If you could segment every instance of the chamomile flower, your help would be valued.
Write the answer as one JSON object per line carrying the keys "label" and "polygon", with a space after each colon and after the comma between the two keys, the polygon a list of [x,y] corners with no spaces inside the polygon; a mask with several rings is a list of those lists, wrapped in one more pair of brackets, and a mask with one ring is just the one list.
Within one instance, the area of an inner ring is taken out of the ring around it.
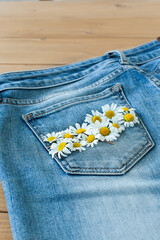
{"label": "chamomile flower", "polygon": [[110,104],[112,105],[107,104],[102,107],[103,114],[96,110],[91,110],[91,114],[86,114],[85,119],[83,124],[75,123],[75,126],[70,126],[64,130],[59,132],[55,132],[49,133],[44,136],[43,140],[51,143],[49,153],[54,157],[56,153],[59,158],[66,157],[73,152],[77,150],[80,152],[85,151],[87,147],[94,147],[99,141],[103,141],[110,142],[115,140],[119,137],[121,132],[125,130],[125,127],[133,127],[137,123],[139,123],[139,120],[134,108],[129,108],[125,106],[118,106],[114,103]]}
{"label": "chamomile flower", "polygon": [[59,132],[60,137],[65,138],[63,139],[68,138],[73,139],[74,137],[75,136],[69,133],[69,128],[66,129],[66,130]]}
{"label": "chamomile flower", "polygon": [[60,138],[60,136],[58,132],[54,132],[54,130],[52,133],[48,133],[46,136],[45,135],[43,140],[51,143],[54,142],[58,141],[56,140]]}
{"label": "chamomile flower", "polygon": [[78,124],[80,123],[75,123],[75,127],[71,126],[69,128],[69,132],[71,135],[78,136],[78,138],[81,138],[84,133],[85,133],[88,128],[88,127],[87,123],[82,123],[82,125]]}
{"label": "chamomile flower", "polygon": [[96,129],[97,127],[98,133],[96,135],[97,138],[102,141],[113,141],[117,139],[118,136],[119,138],[119,135],[115,129],[114,128],[110,128],[109,125],[109,123],[107,124],[104,122],[101,123],[97,121],[95,124]]}
{"label": "chamomile flower", "polygon": [[108,104],[104,105],[103,107],[102,105],[102,109],[104,117],[108,119],[112,119],[113,117],[118,115],[118,111],[117,104],[112,103],[111,106]]}
{"label": "chamomile flower", "polygon": [[122,124],[126,127],[132,127],[137,123],[139,123],[139,121],[137,117],[133,108],[129,109],[130,110],[126,109],[128,110],[125,109],[119,117],[118,120],[120,123],[121,124]]}
{"label": "chamomile flower", "polygon": [[58,153],[58,158],[61,159],[61,156],[66,157],[68,156],[66,155],[71,153],[71,152],[68,148],[69,142],[71,142],[67,139],[62,139],[60,142],[60,140],[56,143],[52,143],[49,153],[50,154],[52,155],[52,159],[56,153],[57,155]]}
{"label": "chamomile flower", "polygon": [[85,146],[85,142],[81,140],[78,138],[74,138],[73,140],[68,143],[68,148],[69,146],[70,151],[74,151],[79,150],[80,152],[85,150],[87,149],[83,146]]}
{"label": "chamomile flower", "polygon": [[120,124],[120,123],[117,118],[118,117],[113,117],[112,120],[113,121],[109,123],[110,128],[116,130],[117,130],[118,133],[120,133],[125,130],[125,128],[123,124]]}
{"label": "chamomile flower", "polygon": [[130,108],[130,110],[128,107],[124,106],[119,106],[118,108],[118,112],[121,113],[128,113],[131,109],[131,111],[135,111],[135,109],[134,108]]}
{"label": "chamomile flower", "polygon": [[92,147],[98,143],[98,138],[96,137],[96,133],[98,133],[98,131],[94,131],[94,133],[92,132],[88,135],[83,135],[82,140],[82,144],[83,142],[85,146],[86,145],[88,147],[92,146],[90,147]]}
{"label": "chamomile flower", "polygon": [[98,111],[99,110],[93,111],[95,110],[91,110],[92,114],[93,115],[89,114],[86,114],[85,120],[83,121],[90,123],[88,124],[92,124],[92,125],[97,121],[102,122],[102,120],[103,114]]}

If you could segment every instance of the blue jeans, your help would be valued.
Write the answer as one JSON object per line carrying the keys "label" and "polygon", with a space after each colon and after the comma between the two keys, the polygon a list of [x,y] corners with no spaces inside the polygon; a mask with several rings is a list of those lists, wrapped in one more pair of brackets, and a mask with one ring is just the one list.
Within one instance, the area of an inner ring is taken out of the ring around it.
{"label": "blue jeans", "polygon": [[[100,56],[58,67],[38,70],[12,72],[0,74],[0,111],[1,115],[0,122],[1,134],[0,149],[0,175],[5,194],[13,236],[15,240],[133,240],[158,240],[160,235],[160,84],[160,43],[158,39],[154,40],[130,49],[121,51],[113,50]],[[121,119],[122,132],[119,132],[119,122],[111,122],[115,112]],[[92,121],[93,132],[86,136],[85,131],[92,131],[83,124]],[[84,137],[83,142],[73,142],[80,137]],[[58,134],[65,139],[62,144]],[[109,122],[102,126],[103,119]],[[91,147],[93,137],[95,142]],[[72,130],[67,134],[68,129]],[[133,119],[138,119],[135,123]]]}

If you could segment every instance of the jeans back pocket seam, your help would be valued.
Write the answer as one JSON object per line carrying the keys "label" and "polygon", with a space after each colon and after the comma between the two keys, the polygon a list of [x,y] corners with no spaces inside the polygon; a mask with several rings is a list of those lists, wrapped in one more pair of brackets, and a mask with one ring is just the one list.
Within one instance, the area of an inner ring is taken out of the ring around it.
{"label": "jeans back pocket seam", "polygon": [[[62,160],[59,160],[55,155],[54,158],[57,162],[64,170],[66,172],[70,174],[92,174],[92,173],[97,175],[100,174],[110,175],[117,174],[123,174],[131,168],[140,158],[154,146],[154,143],[152,139],[142,121],[139,116],[138,117],[140,121],[140,126],[138,125],[139,129],[144,136],[146,141],[144,145],[131,157],[129,159],[126,163],[119,168],[118,167],[114,168],[109,167],[109,168],[104,167],[97,168],[99,167],[86,167],[88,168],[82,167],[76,167],[70,166],[70,164],[66,159],[62,157]],[[23,118],[27,124],[32,130],[32,131],[36,133],[36,135],[49,153],[49,147],[47,147],[43,140],[41,136],[42,134],[44,135],[37,125],[36,124],[34,120],[34,117],[40,116],[44,116],[46,112],[45,113],[41,113],[37,115],[35,114],[33,117],[32,113],[27,114],[22,116],[24,117]],[[120,84],[117,84],[110,88],[108,88],[112,91],[107,92],[107,94],[94,97],[95,98],[89,98],[89,100],[100,98],[109,95],[110,93],[114,93],[120,99],[122,103],[124,103],[130,107],[131,106],[126,97]],[[75,101],[70,104],[75,104],[78,102],[84,101],[82,100],[78,100],[80,101]],[[101,171],[104,170],[108,170],[108,172]],[[63,109],[63,106],[58,107]],[[30,119],[32,121],[29,123]],[[68,105],[67,103],[66,106]]]}

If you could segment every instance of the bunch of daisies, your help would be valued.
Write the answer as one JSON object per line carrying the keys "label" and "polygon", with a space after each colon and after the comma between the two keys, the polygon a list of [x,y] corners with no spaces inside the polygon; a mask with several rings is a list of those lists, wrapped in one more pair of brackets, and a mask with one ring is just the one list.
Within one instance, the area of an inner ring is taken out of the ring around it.
{"label": "bunch of daisies", "polygon": [[125,129],[127,127],[133,127],[137,123],[139,123],[138,117],[136,115],[134,108],[130,108],[123,106],[117,106],[117,104],[112,103],[111,105],[107,104],[102,107],[102,113],[96,110],[91,110],[91,114],[86,114],[84,122],[80,125],[79,123],[75,123],[75,126],[70,126],[66,129],[62,131],[49,133],[45,136],[43,140],[51,143],[49,153],[54,157],[55,153],[61,160],[61,156],[65,157],[69,154],[74,151],[85,151],[87,147],[93,147],[100,141],[104,141],[110,143],[116,140]]}

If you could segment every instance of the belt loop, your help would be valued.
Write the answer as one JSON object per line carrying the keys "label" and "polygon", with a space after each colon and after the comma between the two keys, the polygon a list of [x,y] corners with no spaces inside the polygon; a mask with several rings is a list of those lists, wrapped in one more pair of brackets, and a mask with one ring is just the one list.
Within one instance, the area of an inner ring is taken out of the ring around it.
{"label": "belt loop", "polygon": [[120,62],[121,64],[125,64],[129,65],[130,64],[127,58],[124,54],[123,51],[113,50],[108,52],[106,52],[110,55],[111,55],[115,53],[117,53],[120,57]]}

